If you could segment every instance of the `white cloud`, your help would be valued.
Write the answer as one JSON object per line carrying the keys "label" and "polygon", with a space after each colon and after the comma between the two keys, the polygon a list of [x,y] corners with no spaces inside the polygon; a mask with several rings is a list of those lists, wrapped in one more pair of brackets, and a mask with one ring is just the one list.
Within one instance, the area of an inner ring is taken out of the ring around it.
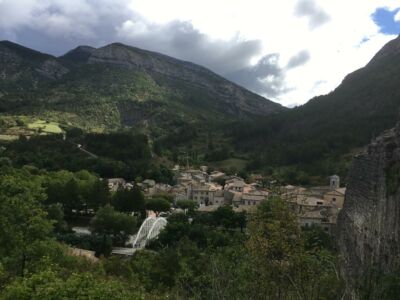
{"label": "white cloud", "polygon": [[400,9],[396,14],[394,18],[396,22],[400,22]]}
{"label": "white cloud", "polygon": [[[371,14],[379,7],[387,7],[392,10],[398,7],[398,1],[388,0],[375,0],[365,1],[361,0],[349,1],[345,3],[333,0],[328,1],[294,0],[274,2],[259,0],[242,1],[222,0],[217,1],[209,0],[198,1],[172,0],[168,1],[148,0],[138,0],[133,2],[131,8],[150,20],[165,24],[173,20],[189,20],[194,27],[208,36],[228,41],[234,36],[239,36],[245,39],[259,39],[263,46],[263,50],[251,60],[255,67],[260,57],[273,53],[279,53],[278,65],[282,68],[292,59],[302,51],[306,51],[309,58],[304,64],[286,71],[284,75],[280,75],[279,79],[285,87],[281,89],[281,94],[273,95],[272,99],[287,105],[294,103],[303,103],[317,95],[327,93],[335,88],[347,74],[365,65],[384,44],[394,37],[381,34],[378,27],[371,18]],[[251,84],[246,84],[250,89],[261,82],[256,81]]]}
{"label": "white cloud", "polygon": [[[5,38],[30,45],[40,45],[41,49],[59,53],[79,44],[98,46],[115,41],[119,41],[161,52],[201,64],[223,75],[235,74],[247,87],[255,89],[286,105],[304,102],[316,95],[329,92],[336,87],[347,74],[365,65],[384,44],[395,36],[382,35],[370,15],[379,7],[386,7],[391,10],[398,8],[398,0],[355,0],[346,2],[333,0],[292,0],[280,1],[250,0],[167,0],[0,0],[0,39]],[[264,59],[272,54],[277,58],[274,62],[266,64]],[[400,21],[400,11],[395,20]],[[254,77],[244,78],[245,73]],[[259,88],[264,83],[265,89]]]}
{"label": "white cloud", "polygon": [[315,0],[298,0],[295,7],[295,15],[301,17],[308,17],[309,21],[309,27],[311,30],[320,26],[326,23],[330,20],[330,16],[319,6],[318,5]]}

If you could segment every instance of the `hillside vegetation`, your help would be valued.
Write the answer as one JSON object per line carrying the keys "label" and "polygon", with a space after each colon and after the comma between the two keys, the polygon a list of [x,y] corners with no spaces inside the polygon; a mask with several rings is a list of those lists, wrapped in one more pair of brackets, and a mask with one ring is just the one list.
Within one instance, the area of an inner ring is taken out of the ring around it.
{"label": "hillside vegetation", "polygon": [[237,123],[231,132],[233,142],[237,141],[236,148],[245,153],[253,153],[252,168],[258,168],[262,166],[290,166],[304,170],[311,174],[329,175],[336,172],[344,175],[347,169],[346,162],[350,160],[351,156],[343,157],[353,150],[369,143],[371,139],[384,130],[394,126],[399,117],[400,96],[400,36],[384,46],[366,66],[348,75],[336,89],[328,95],[316,97],[304,105],[260,121],[252,122]]}
{"label": "hillside vegetation", "polygon": [[61,123],[68,123],[74,126],[88,130],[107,131],[128,127],[144,129],[148,130],[157,138],[184,124],[195,124],[199,127],[214,127],[227,121],[246,119],[250,120],[257,116],[264,116],[285,110],[283,107],[246,90],[202,67],[188,62],[181,61],[159,54],[119,44],[113,44],[97,49],[86,47],[79,47],[58,58],[43,54],[3,40],[0,44],[0,67],[4,70],[0,84],[0,112],[7,115],[26,115]]}
{"label": "hillside vegetation", "polygon": [[[400,37],[386,44],[366,66],[347,76],[340,85],[328,95],[316,97],[302,106],[289,110],[250,92],[199,66],[159,54],[120,44],[112,44],[101,48],[79,47],[58,58],[37,52],[9,42],[0,42],[0,66],[4,67],[3,76],[0,82],[0,139],[6,141],[14,140],[18,135],[46,134],[79,128],[85,132],[109,133],[114,132],[127,132],[147,136],[151,153],[177,163],[209,164],[229,170],[259,172],[279,178],[286,182],[306,184],[325,181],[324,176],[336,173],[345,176],[353,153],[382,131],[393,126],[398,118],[400,99],[400,84],[398,74],[400,70]],[[218,162],[236,162],[240,160],[240,166]]]}

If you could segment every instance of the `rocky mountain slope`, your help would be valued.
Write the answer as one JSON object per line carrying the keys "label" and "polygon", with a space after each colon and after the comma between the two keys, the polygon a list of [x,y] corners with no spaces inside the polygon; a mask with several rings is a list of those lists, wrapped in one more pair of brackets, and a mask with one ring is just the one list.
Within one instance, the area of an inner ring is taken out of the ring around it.
{"label": "rocky mountain slope", "polygon": [[[378,299],[379,281],[386,274],[398,270],[400,253],[400,123],[395,128],[384,133],[376,139],[365,149],[355,157],[349,173],[344,207],[338,217],[338,242],[342,259],[342,273],[348,286],[348,296],[353,299]],[[371,298],[362,298],[367,294]]]}
{"label": "rocky mountain slope", "polygon": [[160,54],[116,43],[96,49],[88,46],[81,46],[58,58],[32,50],[3,40],[0,45],[0,112],[11,114],[32,114],[54,119],[81,127],[103,130],[125,126],[145,126],[153,128],[167,128],[176,123],[182,124],[215,123],[245,119],[250,120],[257,116],[266,116],[285,110],[285,108],[245,89],[200,66],[179,60]]}

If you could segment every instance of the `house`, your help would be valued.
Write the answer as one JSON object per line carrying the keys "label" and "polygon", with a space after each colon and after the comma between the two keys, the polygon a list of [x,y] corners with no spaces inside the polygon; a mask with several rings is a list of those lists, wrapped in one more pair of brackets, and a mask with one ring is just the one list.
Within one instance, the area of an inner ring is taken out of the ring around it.
{"label": "house", "polygon": [[238,176],[234,175],[226,177],[226,183],[229,183],[235,181],[243,181],[244,183],[244,179]]}
{"label": "house", "polygon": [[174,195],[174,201],[176,202],[181,200],[185,200],[189,199],[188,194],[187,196],[186,192],[179,192],[175,191],[174,193],[175,197]]}
{"label": "house", "polygon": [[281,187],[280,192],[281,192],[280,196],[285,200],[290,201],[294,201],[298,198],[300,197],[304,197],[306,190],[306,189],[302,187],[298,187],[290,185],[286,185],[288,186]]}
{"label": "house", "polygon": [[198,183],[206,183],[208,181],[208,177],[203,174],[192,174],[192,180],[197,182]]}
{"label": "house", "polygon": [[216,190],[214,194],[214,199],[213,204],[217,206],[221,206],[226,204],[225,197],[225,191],[221,189],[220,190]]}
{"label": "house", "polygon": [[198,183],[205,183],[209,181],[209,176],[207,173],[200,170],[186,170],[184,171],[179,173],[177,177],[176,178],[178,184],[185,183],[189,183],[193,181],[197,182]]}
{"label": "house", "polygon": [[330,182],[329,186],[325,186],[306,188],[290,186],[282,187],[282,198],[288,201],[292,210],[296,213],[301,226],[306,227],[313,225],[317,225],[323,227],[327,232],[332,232],[332,228],[335,226],[338,214],[343,205],[346,188],[339,188],[340,182],[340,178],[336,175],[330,176]]}
{"label": "house", "polygon": [[199,170],[200,169],[203,173],[206,173],[208,169],[208,167],[206,166],[200,166]]}
{"label": "house", "polygon": [[147,179],[143,181],[142,184],[144,187],[149,188],[154,187],[156,184],[155,180],[149,179]]}
{"label": "house", "polygon": [[178,185],[191,183],[192,182],[192,178],[191,174],[187,173],[180,173],[178,177],[176,179]]}
{"label": "house", "polygon": [[244,187],[247,185],[243,180],[237,179],[232,179],[228,181],[227,180],[224,189],[227,190],[235,192],[243,192]]}
{"label": "house", "polygon": [[146,196],[150,196],[154,194],[155,192],[155,187],[156,183],[155,180],[150,179],[146,179],[140,184],[137,185],[140,186],[143,192]]}
{"label": "house", "polygon": [[126,182],[125,188],[129,190],[133,189],[134,185],[133,183],[128,182],[127,184]]}
{"label": "house", "polygon": [[221,190],[223,189],[220,185],[211,183],[207,183],[197,184],[196,183],[190,186],[190,195],[191,195],[190,199],[195,201],[198,203],[199,207],[203,206],[214,205],[214,198],[216,191]]}
{"label": "house", "polygon": [[231,198],[232,204],[235,207],[239,207],[241,203],[242,199],[242,193],[233,191],[230,191],[230,192],[232,195],[232,200]]}
{"label": "house", "polygon": [[249,206],[254,206],[258,205],[267,198],[268,194],[268,192],[255,189],[251,189],[243,193],[241,199],[240,205]]}
{"label": "house", "polygon": [[175,202],[181,200],[186,200],[191,199],[190,190],[189,184],[185,184],[179,184],[172,187],[171,188],[171,193],[176,196],[174,198]]}
{"label": "house", "polygon": [[334,208],[322,208],[316,207],[314,209],[302,212],[303,213],[298,214],[298,218],[300,226],[305,227],[309,227],[315,225],[322,227],[326,232],[332,233],[332,229],[335,227],[338,210]]}
{"label": "house", "polygon": [[156,183],[154,187],[154,192],[157,193],[170,193],[172,191],[172,187],[168,184],[162,183]]}
{"label": "house", "polygon": [[126,183],[125,179],[121,178],[110,178],[105,180],[107,180],[108,187],[111,192],[116,192],[117,190],[125,188]]}
{"label": "house", "polygon": [[204,184],[199,184],[201,185],[193,185],[191,188],[191,199],[197,202],[199,206],[198,207],[211,205],[214,199],[214,193],[210,192],[210,188],[209,186]]}
{"label": "house", "polygon": [[211,172],[209,176],[211,182],[212,181],[216,181],[216,180],[224,178],[226,175],[225,173],[217,171],[212,171],[214,172]]}
{"label": "house", "polygon": [[340,209],[343,208],[344,201],[346,188],[336,188],[336,189],[329,191],[323,195],[324,200],[328,201],[335,206]]}

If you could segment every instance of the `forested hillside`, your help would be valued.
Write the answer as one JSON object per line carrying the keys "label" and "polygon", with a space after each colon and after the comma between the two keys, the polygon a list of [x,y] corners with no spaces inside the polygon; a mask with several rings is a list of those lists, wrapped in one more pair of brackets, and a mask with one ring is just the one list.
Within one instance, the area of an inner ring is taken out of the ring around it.
{"label": "forested hillside", "polygon": [[245,153],[253,153],[253,168],[277,166],[287,166],[298,167],[311,174],[327,175],[338,172],[344,175],[347,167],[342,164],[344,155],[359,147],[363,146],[385,129],[392,127],[398,121],[400,105],[400,36],[384,46],[366,66],[348,75],[334,91],[327,95],[314,98],[304,105],[271,117],[258,122],[237,123],[232,132],[233,141],[237,143],[235,147]]}

